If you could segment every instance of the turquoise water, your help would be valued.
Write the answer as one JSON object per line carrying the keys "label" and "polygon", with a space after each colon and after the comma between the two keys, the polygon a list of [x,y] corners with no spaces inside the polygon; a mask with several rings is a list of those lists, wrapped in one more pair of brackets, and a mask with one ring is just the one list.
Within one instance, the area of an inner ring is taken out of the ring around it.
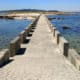
{"label": "turquoise water", "polygon": [[27,27],[31,22],[30,20],[14,20],[4,19],[0,19],[0,50],[4,48],[8,48],[9,46],[10,41],[14,39],[15,37],[19,35],[19,33]]}
{"label": "turquoise water", "polygon": [[[55,19],[51,20],[51,23],[60,31],[61,35],[65,37],[69,42],[70,43],[70,47],[76,49],[76,50],[80,55],[80,14],[75,14],[71,15],[56,15],[48,16],[49,18],[53,18]],[[69,27],[67,29],[63,29],[64,25],[65,26]]]}

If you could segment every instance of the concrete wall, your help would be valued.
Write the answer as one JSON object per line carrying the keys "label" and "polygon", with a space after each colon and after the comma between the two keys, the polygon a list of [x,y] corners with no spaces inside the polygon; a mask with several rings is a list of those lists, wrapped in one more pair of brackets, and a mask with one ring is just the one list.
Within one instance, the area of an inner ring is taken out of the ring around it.
{"label": "concrete wall", "polygon": [[15,56],[17,52],[21,47],[21,45],[25,40],[27,37],[29,33],[32,28],[32,27],[36,26],[37,22],[39,18],[39,16],[37,19],[33,20],[33,21],[29,26],[25,28],[26,29],[22,31],[19,35],[20,36],[18,36],[10,42],[10,46],[9,49],[4,49],[1,51],[0,52],[0,66],[1,66],[5,63],[9,61],[9,58]]}
{"label": "concrete wall", "polygon": [[20,33],[18,37],[17,37],[13,40],[10,42],[10,55],[11,57],[15,56],[17,51],[20,49],[20,44],[21,46],[22,42],[23,44],[26,39],[29,33],[32,28],[32,25],[37,22],[37,19],[33,21],[29,26],[25,28],[25,30]]}
{"label": "concrete wall", "polygon": [[51,31],[53,34],[54,41],[59,47],[59,48],[63,55],[68,56],[69,44],[67,40],[63,37],[62,37],[60,33],[56,28],[56,27],[53,26],[47,18],[46,17],[47,22],[49,25],[49,27]]}
{"label": "concrete wall", "polygon": [[69,42],[62,36],[61,36],[60,32],[55,28],[57,27],[52,26],[52,25],[48,19],[46,17],[47,23],[48,21],[49,27],[50,29],[53,34],[54,41],[59,47],[59,48],[63,55],[67,57],[67,59],[69,59],[72,64],[79,70],[80,70],[80,56],[76,51],[75,49],[70,49],[69,44]]}

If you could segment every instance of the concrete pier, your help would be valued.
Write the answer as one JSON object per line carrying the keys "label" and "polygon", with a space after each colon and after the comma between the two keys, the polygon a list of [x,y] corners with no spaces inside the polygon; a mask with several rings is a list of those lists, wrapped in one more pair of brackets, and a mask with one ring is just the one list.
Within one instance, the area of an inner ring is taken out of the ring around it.
{"label": "concrete pier", "polygon": [[0,69],[0,80],[80,80],[80,73],[66,58],[63,54],[63,53],[59,48],[59,44],[58,46],[55,42],[55,40],[53,36],[53,32],[52,34],[48,23],[47,22],[46,17],[43,15],[41,15],[38,21],[36,27],[35,25],[35,29],[33,33],[31,32],[29,33],[32,33],[32,36],[27,37],[30,39],[29,43],[21,44],[22,48],[25,48],[26,49],[23,54],[24,55],[17,55],[10,59],[13,60],[8,64],[5,66],[1,68]]}

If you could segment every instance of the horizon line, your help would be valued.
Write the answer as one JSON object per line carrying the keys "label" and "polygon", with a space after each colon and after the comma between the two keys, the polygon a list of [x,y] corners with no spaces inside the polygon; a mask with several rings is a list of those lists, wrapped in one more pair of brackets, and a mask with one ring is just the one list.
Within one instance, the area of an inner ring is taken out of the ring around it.
{"label": "horizon line", "polygon": [[0,10],[1,11],[8,11],[12,10],[10,11],[17,10],[28,10],[28,9],[32,10],[30,9],[34,10],[38,10],[49,11],[53,11],[66,12],[80,12],[80,11],[73,10],[75,11],[67,10],[61,10],[49,9],[40,9],[32,8],[28,8],[26,9],[10,9]]}

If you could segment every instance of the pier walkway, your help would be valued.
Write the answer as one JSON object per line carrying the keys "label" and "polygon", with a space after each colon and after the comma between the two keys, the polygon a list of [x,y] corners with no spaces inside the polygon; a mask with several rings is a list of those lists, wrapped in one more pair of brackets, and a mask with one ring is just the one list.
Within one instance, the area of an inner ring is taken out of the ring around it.
{"label": "pier walkway", "polygon": [[80,80],[80,72],[68,61],[60,51],[58,47],[55,43],[53,37],[53,36],[49,29],[49,26],[44,15],[41,15],[39,20],[36,26],[36,28],[34,32],[33,33],[32,38],[31,36],[30,41],[28,44],[24,44],[21,46],[26,48],[26,49],[25,53],[22,55],[17,55],[12,58],[14,60],[5,66],[1,68],[0,69],[0,80]]}

